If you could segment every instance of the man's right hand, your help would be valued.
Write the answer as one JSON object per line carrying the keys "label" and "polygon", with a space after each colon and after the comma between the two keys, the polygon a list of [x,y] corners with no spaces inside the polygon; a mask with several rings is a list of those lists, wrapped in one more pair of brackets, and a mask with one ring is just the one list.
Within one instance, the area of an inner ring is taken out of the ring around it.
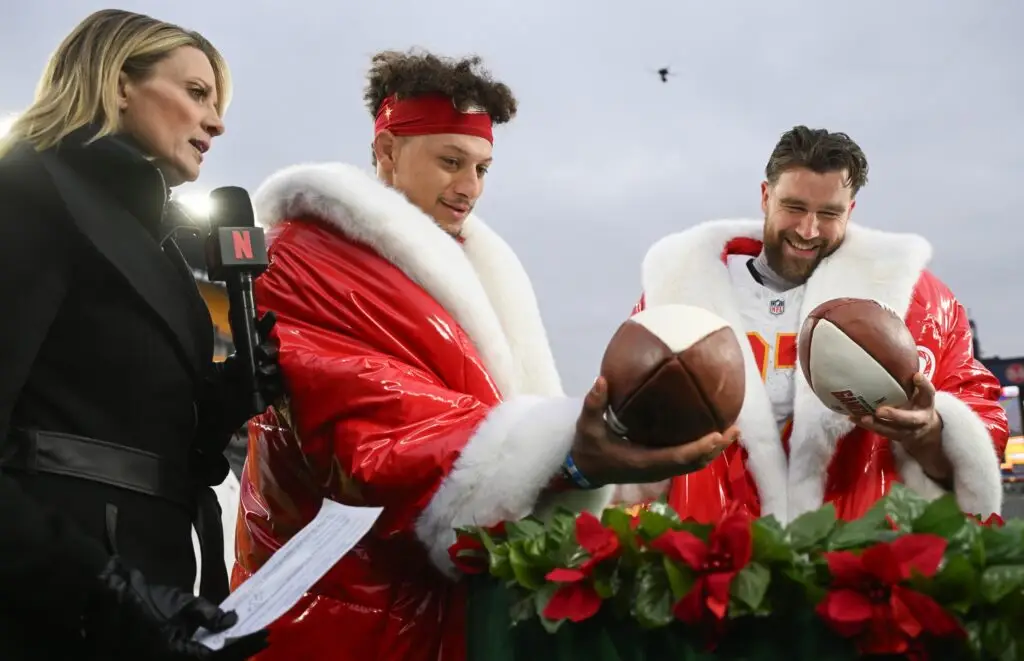
{"label": "man's right hand", "polygon": [[117,557],[112,557],[99,577],[85,616],[83,631],[92,653],[102,659],[146,659],[150,661],[245,661],[266,647],[267,631],[262,631],[233,640],[216,652],[190,639],[199,626],[217,633],[235,625],[237,614],[222,610],[207,600],[171,587],[149,585],[141,573],[122,564]]}
{"label": "man's right hand", "polygon": [[607,407],[607,382],[600,376],[585,398],[583,408],[577,422],[575,439],[571,452],[572,459],[579,471],[594,487],[609,484],[635,484],[657,482],[704,468],[739,437],[739,429],[734,426],[721,433],[712,433],[686,444],[667,447],[651,447],[635,444],[614,434],[605,420],[604,413]]}

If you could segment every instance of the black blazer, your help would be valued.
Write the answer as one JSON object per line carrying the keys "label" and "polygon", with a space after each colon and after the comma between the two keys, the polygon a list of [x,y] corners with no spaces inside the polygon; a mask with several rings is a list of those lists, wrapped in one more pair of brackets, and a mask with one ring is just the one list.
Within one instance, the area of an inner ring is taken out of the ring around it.
{"label": "black blazer", "polygon": [[[196,569],[190,533],[201,502],[217,501],[208,485],[220,483],[229,469],[222,452],[239,420],[224,420],[212,358],[214,332],[209,312],[173,239],[165,237],[169,196],[160,172],[129,143],[113,136],[84,146],[82,130],[55,149],[39,153],[22,145],[0,160],[0,500],[0,658],[18,658],[13,651],[31,640],[33,660],[76,649],[78,622],[90,584],[110,554],[116,553],[154,582],[192,591]],[[208,564],[217,567],[217,577],[203,576],[215,600],[227,594],[221,546]],[[214,518],[215,535],[220,535],[219,512],[205,514]]]}

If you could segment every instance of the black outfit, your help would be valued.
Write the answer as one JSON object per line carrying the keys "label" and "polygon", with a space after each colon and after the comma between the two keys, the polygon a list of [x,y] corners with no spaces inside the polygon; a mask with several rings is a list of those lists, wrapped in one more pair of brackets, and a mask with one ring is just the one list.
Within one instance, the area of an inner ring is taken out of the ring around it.
{"label": "black outfit", "polygon": [[247,429],[243,429],[234,435],[225,451],[225,455],[229,462],[231,470],[235,477],[241,480],[241,475],[247,455]]}
{"label": "black outfit", "polygon": [[128,140],[111,136],[86,145],[91,130],[85,128],[66,139],[59,148],[38,152],[22,144],[0,160],[0,415],[0,659],[81,659],[82,623],[96,579],[114,555],[150,582],[192,592],[196,569],[190,532],[194,522],[200,533],[204,561],[201,593],[216,604],[227,594],[219,507],[210,485],[220,484],[230,468],[222,453],[234,430],[254,412],[235,406],[221,369],[212,362],[214,331],[209,313],[174,239],[166,236],[168,192],[161,174]]}

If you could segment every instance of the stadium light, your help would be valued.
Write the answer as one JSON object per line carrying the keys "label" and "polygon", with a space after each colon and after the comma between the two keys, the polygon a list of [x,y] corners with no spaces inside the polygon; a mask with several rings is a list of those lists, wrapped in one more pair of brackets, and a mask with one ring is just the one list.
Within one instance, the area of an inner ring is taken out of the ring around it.
{"label": "stadium light", "polygon": [[6,114],[0,115],[0,138],[4,137],[10,130],[17,117],[17,114],[12,113],[10,114]]}
{"label": "stadium light", "polygon": [[186,213],[196,221],[204,223],[208,222],[213,206],[212,200],[207,192],[192,192],[177,193],[171,198],[184,209]]}

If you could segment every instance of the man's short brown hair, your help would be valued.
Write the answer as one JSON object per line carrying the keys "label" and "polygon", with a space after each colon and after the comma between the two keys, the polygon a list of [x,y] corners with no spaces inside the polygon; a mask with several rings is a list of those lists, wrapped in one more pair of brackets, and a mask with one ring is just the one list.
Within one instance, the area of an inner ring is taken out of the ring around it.
{"label": "man's short brown hair", "polygon": [[847,134],[840,132],[830,132],[826,129],[813,129],[800,125],[784,133],[775,147],[765,169],[766,180],[774,186],[783,172],[795,168],[805,168],[820,174],[845,171],[847,176],[847,185],[851,187],[854,197],[868,181],[868,163],[862,150]]}

